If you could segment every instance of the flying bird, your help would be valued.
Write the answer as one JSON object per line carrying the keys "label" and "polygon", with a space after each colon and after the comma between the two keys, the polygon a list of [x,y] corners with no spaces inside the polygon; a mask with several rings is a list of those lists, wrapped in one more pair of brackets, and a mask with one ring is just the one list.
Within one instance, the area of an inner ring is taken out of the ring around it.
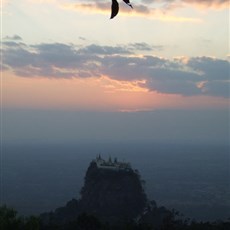
{"label": "flying bird", "polygon": [[126,4],[132,8],[133,8],[129,0],[123,0]]}
{"label": "flying bird", "polygon": [[111,11],[111,15],[110,19],[114,18],[118,13],[119,9],[119,5],[117,1],[118,0],[112,0]]}
{"label": "flying bird", "polygon": [[[110,19],[114,18],[118,13],[119,11],[119,5],[117,1],[118,0],[112,0],[111,11],[111,15]],[[126,4],[132,8],[133,8],[129,0],[123,0]]]}

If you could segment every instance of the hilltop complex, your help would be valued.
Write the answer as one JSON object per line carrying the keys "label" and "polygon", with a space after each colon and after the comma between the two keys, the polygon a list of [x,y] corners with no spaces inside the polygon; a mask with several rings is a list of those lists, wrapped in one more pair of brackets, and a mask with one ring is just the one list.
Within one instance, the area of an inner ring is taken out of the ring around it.
{"label": "hilltop complex", "polygon": [[[145,222],[151,225],[153,222],[156,229],[163,223],[163,219],[170,216],[170,212],[164,208],[157,208],[155,201],[149,201],[145,193],[141,177],[137,170],[131,167],[130,163],[117,161],[117,158],[105,160],[99,155],[91,161],[86,172],[83,186],[80,192],[81,197],[77,200],[73,199],[67,203],[65,207],[58,208],[53,212],[41,214],[42,221],[46,230],[50,226],[56,224],[63,226],[63,230],[72,220],[72,224],[83,213],[94,216],[104,223],[117,225],[122,224],[124,220],[131,222],[139,223]],[[97,228],[86,228],[91,230]]]}
{"label": "hilltop complex", "polygon": [[99,154],[94,161],[96,164],[98,168],[114,170],[122,170],[131,171],[132,169],[130,163],[124,162],[120,162],[116,159],[118,158],[114,158],[113,162],[110,156],[107,162],[106,160],[105,160],[101,158],[100,154]]}

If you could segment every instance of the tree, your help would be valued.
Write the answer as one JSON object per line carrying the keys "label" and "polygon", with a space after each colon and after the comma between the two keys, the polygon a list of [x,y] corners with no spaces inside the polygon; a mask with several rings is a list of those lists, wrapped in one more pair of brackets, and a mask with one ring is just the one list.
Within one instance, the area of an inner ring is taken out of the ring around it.
{"label": "tree", "polygon": [[36,216],[31,216],[27,218],[23,219],[23,218],[18,216],[17,213],[17,211],[12,208],[9,208],[5,205],[0,207],[0,230],[39,230],[40,228],[40,222],[39,218],[35,217]]}
{"label": "tree", "polygon": [[31,217],[26,218],[24,224],[24,229],[27,230],[39,230],[40,228],[40,219],[34,216],[29,216]]}
{"label": "tree", "polygon": [[23,222],[22,218],[18,217],[17,216],[17,211],[11,208],[7,208],[5,204],[4,206],[0,207],[0,230],[18,230],[23,229]]}

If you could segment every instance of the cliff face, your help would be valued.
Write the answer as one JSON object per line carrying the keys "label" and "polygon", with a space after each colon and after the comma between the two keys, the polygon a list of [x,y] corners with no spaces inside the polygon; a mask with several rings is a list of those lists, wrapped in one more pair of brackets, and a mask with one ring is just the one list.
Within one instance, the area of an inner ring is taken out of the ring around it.
{"label": "cliff face", "polygon": [[83,187],[81,193],[82,196],[79,202],[82,210],[93,214],[101,217],[110,218],[134,218],[138,216],[143,210],[146,205],[147,199],[141,183],[140,177],[138,173],[130,168],[129,169],[115,170],[111,169],[99,168],[95,162],[91,162],[91,163],[86,173],[84,186]]}

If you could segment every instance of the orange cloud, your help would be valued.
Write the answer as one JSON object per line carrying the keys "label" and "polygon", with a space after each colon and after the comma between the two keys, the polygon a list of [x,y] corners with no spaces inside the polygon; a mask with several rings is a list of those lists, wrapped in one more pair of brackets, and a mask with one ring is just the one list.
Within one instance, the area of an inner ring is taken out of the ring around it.
{"label": "orange cloud", "polygon": [[223,108],[228,106],[228,99],[224,98],[218,98],[206,96],[185,97],[178,95],[166,94],[154,92],[150,92],[137,86],[137,82],[124,81],[120,82],[104,76],[100,78],[72,79],[49,79],[40,77],[32,78],[19,78],[8,71],[3,73],[3,101],[2,106],[5,108],[30,108],[34,109],[81,110],[116,111],[130,112],[131,111],[143,111],[164,108],[184,108],[188,109],[197,108],[213,108],[211,107]]}
{"label": "orange cloud", "polygon": [[[229,98],[229,61],[206,56],[188,58],[184,57],[178,57],[172,60],[150,55],[139,55],[131,54],[130,47],[138,49],[147,49],[154,50],[150,46],[144,43],[136,43],[123,46],[101,46],[93,44],[85,47],[77,48],[73,44],[53,43],[43,43],[35,45],[26,45],[25,43],[13,41],[3,41],[4,53],[3,71],[13,71],[17,76],[30,78],[41,77],[60,79],[64,78],[69,79],[77,79],[96,78],[100,80],[102,76],[107,76],[111,79],[124,90],[124,85],[127,92],[135,86],[138,91],[142,87],[151,91],[156,91],[160,93],[174,94],[178,94],[186,96],[203,95],[209,95]],[[202,89],[198,86],[200,82],[205,82]],[[22,39],[16,35],[10,39]]]}
{"label": "orange cloud", "polygon": [[[123,15],[132,17],[134,16],[143,17],[155,20],[171,22],[187,22],[198,23],[202,21],[201,19],[197,18],[188,17],[184,17],[172,15],[168,12],[167,14],[161,10],[149,7],[139,4],[140,5],[135,5],[133,9],[130,9],[130,7],[122,6],[121,4],[119,15]],[[85,11],[93,13],[105,14],[109,15],[111,10],[111,3],[109,2],[103,3],[105,2],[100,2],[96,3],[85,3],[69,4],[67,3],[60,6],[64,9],[79,11]]]}
{"label": "orange cloud", "polygon": [[229,8],[229,1],[227,0],[183,0],[187,6],[189,5],[193,5],[198,8],[203,9],[211,8],[214,9],[225,9]]}
{"label": "orange cloud", "polygon": [[[229,2],[226,0],[178,0],[180,1],[172,0],[142,0],[142,3],[136,4],[138,3],[133,4],[133,9],[122,3],[121,1],[119,15],[144,17],[146,18],[163,21],[172,22],[190,22],[195,23],[203,21],[199,18],[180,16],[172,14],[172,12],[178,9],[185,8],[189,8],[193,7],[197,9],[229,9]],[[111,1],[93,1],[93,0],[86,2],[81,1],[78,3],[73,3],[68,0],[60,1],[62,0],[26,0],[30,3],[44,4],[45,3],[51,3],[56,5],[63,9],[74,10],[83,12],[101,14],[105,14],[110,15],[111,7]]]}
{"label": "orange cloud", "polygon": [[[146,12],[150,8],[149,12],[151,12],[151,7],[164,9],[167,10],[171,10],[179,8],[188,7],[193,6],[197,8],[205,8],[222,9],[226,8],[225,9],[229,8],[229,1],[227,0],[141,0],[142,4],[134,4],[136,11],[142,11]],[[106,2],[100,1],[96,1],[92,0],[87,3],[83,3],[75,4],[77,7],[77,5],[81,5],[85,8],[86,7],[94,7],[95,4],[97,7],[102,9],[102,12],[105,6],[109,6],[109,10],[110,8],[111,2],[109,1],[104,1]],[[57,5],[72,5],[71,1],[67,0],[26,0],[27,2],[32,3],[44,4],[45,3],[53,3]],[[9,1],[10,0],[3,0],[0,2],[5,3]],[[120,7],[124,7],[121,4]],[[130,8],[126,7],[126,10]]]}
{"label": "orange cloud", "polygon": [[102,83],[106,93],[110,93],[125,92],[148,92],[148,89],[140,87],[140,85],[145,83],[145,80],[127,81],[120,81],[112,79],[106,76],[102,76],[98,81],[99,81]]}

